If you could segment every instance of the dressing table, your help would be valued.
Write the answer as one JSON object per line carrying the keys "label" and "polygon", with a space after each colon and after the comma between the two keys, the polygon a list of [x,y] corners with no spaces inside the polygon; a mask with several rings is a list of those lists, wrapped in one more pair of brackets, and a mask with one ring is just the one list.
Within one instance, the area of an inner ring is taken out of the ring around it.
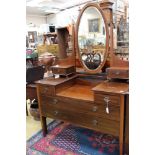
{"label": "dressing table", "polygon": [[[41,121],[44,137],[47,134],[46,117],[50,117],[51,118],[69,122],[80,126],[99,131],[105,133],[114,135],[119,137],[119,143],[120,155],[124,154],[123,153],[123,149],[125,133],[126,115],[126,105],[128,93],[128,83],[126,82],[111,80],[106,80],[100,76],[104,65],[106,61],[107,55],[109,51],[112,47],[113,42],[111,42],[111,31],[109,32],[110,28],[108,26],[107,20],[104,14],[104,11],[100,8],[98,4],[91,3],[84,6],[79,15],[76,25],[75,38],[72,40],[75,40],[75,45],[72,51],[73,55],[69,56],[63,60],[69,64],[66,65],[76,65],[75,61],[66,61],[64,60],[72,59],[76,60],[76,53],[78,53],[78,57],[80,62],[83,67],[84,73],[80,74],[72,74],[66,77],[62,77],[60,74],[58,78],[54,77],[46,78],[37,82],[37,91]],[[99,20],[99,28],[90,33],[88,27],[93,25],[86,25],[92,14],[92,23],[94,18]],[[96,53],[94,53],[94,45],[96,48],[96,45],[102,45],[102,50],[98,49]],[[88,53],[94,55],[90,60],[84,53]],[[95,67],[91,64],[96,63]],[[91,62],[88,66],[87,62]],[[95,79],[94,73],[97,77]],[[90,75],[87,77],[88,73]],[[112,53],[112,49],[110,52]],[[69,62],[73,62],[72,64]]]}

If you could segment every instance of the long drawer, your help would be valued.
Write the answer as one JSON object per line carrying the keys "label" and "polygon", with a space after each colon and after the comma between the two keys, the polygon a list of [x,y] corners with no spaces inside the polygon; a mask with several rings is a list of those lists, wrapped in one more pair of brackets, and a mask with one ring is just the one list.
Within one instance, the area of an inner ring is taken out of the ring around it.
{"label": "long drawer", "polygon": [[48,104],[44,104],[46,105],[42,105],[42,115],[46,117],[49,117],[55,119],[66,121],[75,124],[77,124],[84,127],[88,127],[88,128],[100,131],[104,131],[106,133],[112,134],[118,136],[119,134],[119,122],[103,118],[96,116],[90,115],[85,113],[81,113],[77,110],[76,112],[68,110],[66,110],[56,107],[52,107]]}
{"label": "long drawer", "polygon": [[109,107],[109,113],[107,113],[106,108],[107,108],[105,103],[104,102],[100,103],[100,104],[88,101],[83,101],[75,99],[72,99],[64,97],[49,97],[41,95],[41,99],[42,109],[43,107],[45,111],[47,107],[50,107],[52,109],[57,109],[68,110],[72,112],[78,112],[91,115],[94,116],[98,116],[102,118],[106,118],[106,119],[119,121],[120,119],[120,114],[119,116],[120,108],[119,106],[113,106],[113,104],[110,104]]}

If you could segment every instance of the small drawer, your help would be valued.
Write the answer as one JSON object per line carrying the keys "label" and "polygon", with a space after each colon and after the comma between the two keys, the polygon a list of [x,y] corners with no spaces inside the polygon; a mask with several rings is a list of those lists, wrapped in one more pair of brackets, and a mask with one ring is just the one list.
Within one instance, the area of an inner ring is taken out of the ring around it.
{"label": "small drawer", "polygon": [[101,117],[106,118],[112,120],[120,121],[120,98],[119,96],[115,96],[104,94],[95,93],[95,102],[97,106],[98,104],[98,109],[99,109],[98,113]]}
{"label": "small drawer", "polygon": [[127,69],[122,70],[120,69],[109,69],[108,68],[107,73],[108,78],[115,78],[128,79],[129,77],[129,70]]}
{"label": "small drawer", "polygon": [[110,105],[119,106],[120,106],[120,97],[116,95],[112,95],[101,93],[94,93],[94,99],[95,103],[100,104],[109,102],[110,103],[112,104]]}
{"label": "small drawer", "polygon": [[52,68],[53,75],[54,74],[65,74],[64,69],[60,68]]}
{"label": "small drawer", "polygon": [[53,97],[54,93],[54,88],[52,86],[40,85],[39,88],[40,93],[45,95],[50,96],[52,95]]}

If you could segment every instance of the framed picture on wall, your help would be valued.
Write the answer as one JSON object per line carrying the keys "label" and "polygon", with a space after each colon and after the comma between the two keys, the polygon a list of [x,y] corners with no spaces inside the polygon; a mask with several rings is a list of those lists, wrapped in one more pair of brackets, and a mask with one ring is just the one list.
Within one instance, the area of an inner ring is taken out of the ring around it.
{"label": "framed picture on wall", "polygon": [[88,22],[88,30],[90,33],[93,32],[99,32],[99,20],[100,22],[99,18],[94,18],[96,19],[89,19]]}

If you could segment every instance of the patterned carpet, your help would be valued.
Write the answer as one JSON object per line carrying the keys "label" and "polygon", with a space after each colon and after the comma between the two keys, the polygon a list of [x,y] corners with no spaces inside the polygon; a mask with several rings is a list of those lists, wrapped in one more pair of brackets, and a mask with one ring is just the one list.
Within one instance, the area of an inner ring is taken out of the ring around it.
{"label": "patterned carpet", "polygon": [[73,125],[67,123],[63,123],[59,121],[53,121],[55,122],[51,122],[48,126],[48,133],[46,137],[42,137],[42,132],[40,131],[37,133],[27,141],[27,155],[119,155],[119,145],[118,140],[116,137],[91,130]]}

